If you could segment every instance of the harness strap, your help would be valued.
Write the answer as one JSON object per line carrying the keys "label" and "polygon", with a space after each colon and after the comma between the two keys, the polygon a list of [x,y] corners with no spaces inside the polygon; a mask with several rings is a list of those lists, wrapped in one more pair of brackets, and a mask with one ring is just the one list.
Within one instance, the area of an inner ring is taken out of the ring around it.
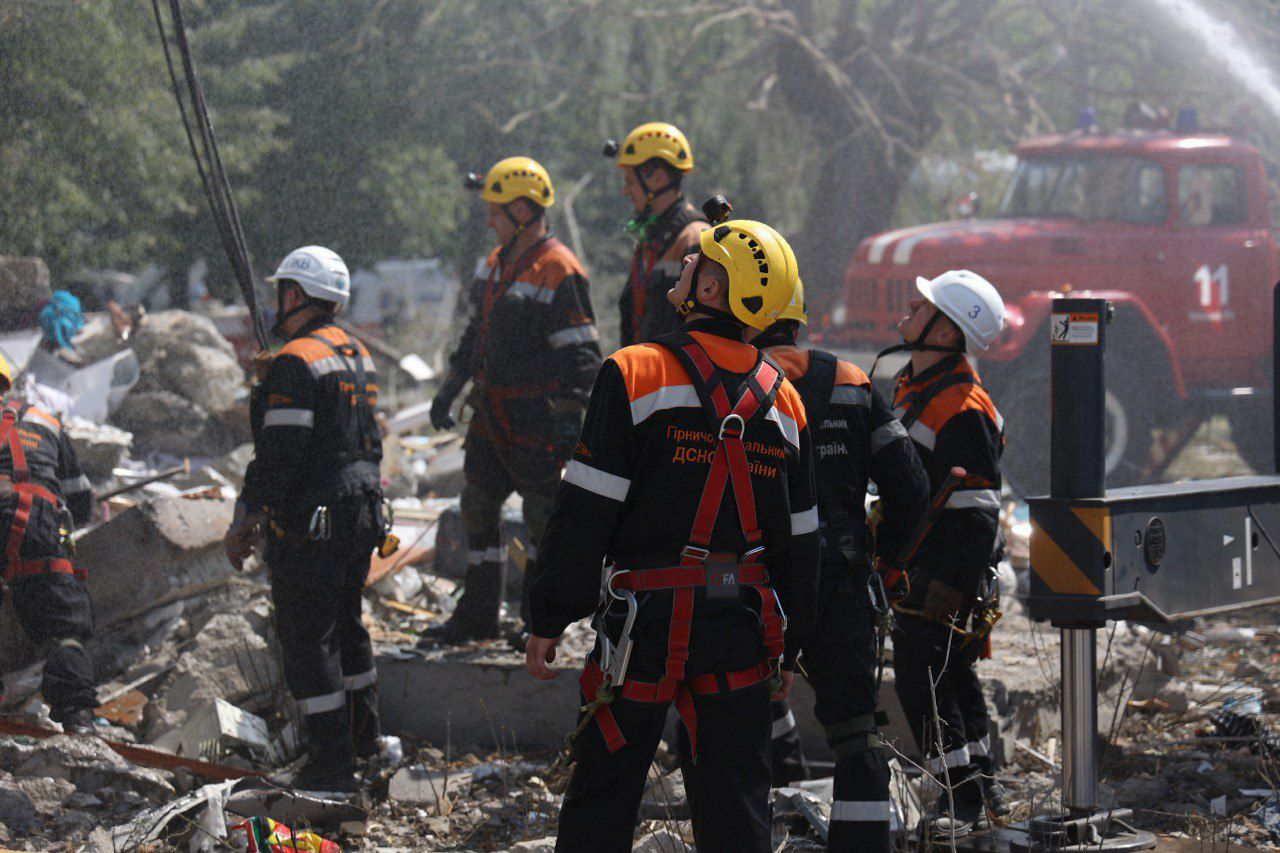
{"label": "harness strap", "polygon": [[615,589],[623,589],[635,592],[670,589],[743,585],[766,585],[769,579],[766,567],[760,564],[735,564],[707,563],[697,566],[684,566],[623,572],[615,575],[611,578],[610,586]]}
{"label": "harness strap", "polygon": [[[701,567],[709,554],[708,550],[727,486],[731,480],[743,535],[749,549],[756,547],[763,537],[758,527],[748,463],[742,437],[747,423],[772,406],[782,379],[780,370],[761,354],[735,404],[731,403],[722,373],[693,336],[687,334],[673,341],[672,350],[689,375],[718,442],[696,514],[688,545],[682,551],[681,566]],[[678,587],[673,595],[665,679],[673,683],[683,681],[688,656],[694,605],[693,587]],[[761,587],[762,617],[768,633],[772,616],[765,618],[765,612],[774,610],[777,596]]]}
{"label": "harness strap", "polygon": [[50,489],[30,481],[30,473],[17,424],[26,407],[16,399],[5,406],[0,422],[0,446],[7,444],[10,450],[13,471],[9,478],[17,500],[9,533],[6,550],[5,577],[12,577],[54,571],[73,572],[70,562],[65,560],[51,560],[21,561],[20,555],[35,500],[40,499],[57,507],[61,505],[58,496]]}
{"label": "harness strap", "polygon": [[[756,685],[772,677],[774,671],[767,660],[753,667],[738,671],[706,674],[678,683],[670,683],[664,678],[657,682],[644,682],[629,678],[614,695],[635,702],[654,704],[674,704],[689,734],[691,753],[697,755],[697,720],[692,698],[694,694],[705,695],[736,691]],[[600,728],[609,752],[616,752],[627,743],[607,703],[595,706],[594,717]],[[604,679],[603,673],[595,659],[591,657],[578,681],[584,695],[588,697],[595,696]]]}
{"label": "harness strap", "polygon": [[967,371],[953,372],[943,376],[928,386],[918,391],[908,393],[895,403],[895,408],[906,406],[906,410],[899,420],[904,428],[908,429],[917,422],[932,401],[945,390],[960,385],[980,385],[975,375]]}

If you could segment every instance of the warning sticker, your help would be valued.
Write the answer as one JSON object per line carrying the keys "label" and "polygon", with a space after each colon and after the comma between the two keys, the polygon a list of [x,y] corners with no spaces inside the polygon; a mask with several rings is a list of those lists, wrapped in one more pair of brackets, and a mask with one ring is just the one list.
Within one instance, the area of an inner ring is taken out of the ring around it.
{"label": "warning sticker", "polygon": [[1050,331],[1052,343],[1056,345],[1097,345],[1099,341],[1099,315],[1095,313],[1054,313],[1051,318]]}

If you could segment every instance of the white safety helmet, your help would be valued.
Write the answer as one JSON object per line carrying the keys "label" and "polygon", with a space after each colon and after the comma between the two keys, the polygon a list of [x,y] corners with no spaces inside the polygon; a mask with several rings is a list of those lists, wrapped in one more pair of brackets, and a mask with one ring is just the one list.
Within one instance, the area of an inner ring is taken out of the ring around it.
{"label": "white safety helmet", "polygon": [[964,335],[966,352],[972,357],[984,354],[1003,328],[1005,311],[1003,300],[993,285],[980,275],[967,270],[950,270],[932,279],[917,276],[916,285],[920,293],[959,328]]}
{"label": "white safety helmet", "polygon": [[350,276],[346,264],[338,254],[324,247],[312,245],[293,250],[281,263],[275,273],[265,280],[274,284],[284,280],[296,282],[307,295],[325,301],[336,303],[340,309],[345,308],[350,298]]}

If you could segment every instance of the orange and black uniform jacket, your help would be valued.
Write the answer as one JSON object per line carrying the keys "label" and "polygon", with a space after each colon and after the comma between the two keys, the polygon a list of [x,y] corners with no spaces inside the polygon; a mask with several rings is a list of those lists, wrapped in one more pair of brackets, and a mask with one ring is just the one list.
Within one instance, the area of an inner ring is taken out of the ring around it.
{"label": "orange and black uniform jacket", "polygon": [[[998,542],[1001,479],[1000,458],[1003,448],[1003,421],[967,357],[959,354],[947,357],[916,377],[909,364],[898,377],[895,392],[894,415],[909,422],[911,411],[921,400],[928,401],[914,422],[905,423],[935,490],[953,466],[963,467],[968,474],[962,486],[954,492],[929,533],[915,562],[927,579],[937,579],[972,598],[991,563]],[[910,602],[923,601],[926,583],[913,583]]]}
{"label": "orange and black uniform jacket", "polygon": [[[262,386],[254,391],[259,404],[254,411],[255,458],[249,465],[240,499],[251,514],[268,507],[276,521],[287,530],[306,531],[313,510],[330,499],[378,487],[382,440],[374,416],[378,392],[378,376],[373,362],[364,346],[327,320],[317,320],[303,327],[274,357]],[[358,356],[336,353],[329,344],[340,349],[353,346]]]}
{"label": "orange and black uniform jacket", "polygon": [[458,347],[450,359],[446,384],[459,388],[469,379],[475,382],[473,402],[494,417],[495,440],[544,435],[551,429],[545,400],[558,397],[586,403],[601,357],[588,281],[582,265],[568,248],[549,235],[508,264],[495,249],[477,268],[470,298],[470,317]]}
{"label": "orange and black uniform jacket", "polygon": [[[884,512],[876,542],[876,553],[892,565],[929,499],[929,482],[912,442],[862,369],[843,361],[836,361],[833,385],[820,389],[811,366],[811,352],[789,343],[772,344],[767,335],[755,341],[783,368],[801,396],[811,417],[821,412],[821,422],[810,422],[824,564],[840,562],[838,537],[845,533],[863,543],[867,540],[865,503],[868,481],[875,481]],[[827,399],[819,400],[818,395],[830,393]]]}
{"label": "orange and black uniform jacket", "polygon": [[[633,254],[628,279],[619,299],[620,321],[620,340],[622,346],[651,341],[661,336],[679,331],[683,321],[667,300],[667,292],[677,283],[683,268],[683,254],[676,250],[676,242],[686,227],[693,223],[706,223],[706,218],[682,197],[660,215],[637,246]],[[687,248],[695,251],[696,245]]]}
{"label": "orange and black uniform jacket", "polygon": [[[578,445],[559,488],[531,584],[531,631],[539,637],[557,637],[572,622],[592,614],[600,600],[602,562],[662,553],[676,566],[689,537],[716,443],[691,380],[671,350],[657,342],[626,347],[604,361],[593,390]],[[809,434],[803,406],[795,389],[784,380],[770,412],[749,422],[744,436],[758,520],[766,550],[763,562],[788,618],[784,667],[791,668],[815,621],[818,562],[817,522]],[[733,325],[701,320],[686,327],[711,359],[739,383],[756,364],[757,349],[739,341]],[[700,620],[735,619],[747,608],[759,606],[753,593],[743,592],[740,599],[696,599],[689,671],[697,673],[699,659],[726,660],[723,650],[707,650],[718,631],[699,629]],[[741,555],[745,544],[731,490],[726,488],[709,549]],[[659,622],[637,630],[637,644],[664,659],[667,651],[666,618],[670,613],[671,591],[649,593],[665,603],[652,609]],[[765,655],[762,646],[744,649],[739,669],[756,663]],[[639,656],[636,673],[643,671],[645,654]]]}
{"label": "orange and black uniform jacket", "polygon": [[[58,496],[78,527],[89,522],[93,500],[90,484],[79,464],[74,448],[56,417],[33,406],[25,405],[14,428],[22,444],[31,482],[44,487]],[[57,508],[41,500],[35,500],[23,541],[22,555],[37,559],[62,555]],[[0,526],[6,538],[12,525],[17,499],[10,486],[14,463],[7,442],[0,449]],[[5,549],[0,546],[0,560],[4,559]],[[4,400],[5,405],[15,398],[11,397]]]}

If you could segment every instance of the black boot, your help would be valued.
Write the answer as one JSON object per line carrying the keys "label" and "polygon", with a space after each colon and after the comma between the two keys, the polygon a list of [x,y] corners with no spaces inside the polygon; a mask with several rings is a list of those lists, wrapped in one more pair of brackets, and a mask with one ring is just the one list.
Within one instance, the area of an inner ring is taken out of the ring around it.
{"label": "black boot", "polygon": [[84,735],[96,733],[93,709],[83,708],[65,708],[53,711],[50,715],[51,719],[61,724],[65,733]]}
{"label": "black boot", "polygon": [[347,699],[350,716],[354,753],[357,758],[369,759],[374,757],[379,753],[378,739],[381,734],[376,684],[348,692]]}
{"label": "black boot", "polygon": [[457,644],[470,641],[494,639],[500,636],[499,620],[503,592],[505,585],[505,563],[483,562],[467,570],[464,582],[464,591],[452,615],[447,622],[424,631],[418,647],[428,647],[438,644]]}
{"label": "black boot", "polygon": [[303,716],[307,736],[309,755],[305,765],[288,779],[272,778],[273,782],[286,785],[296,790],[320,793],[354,793],[357,789],[351,731],[348,709],[344,707],[337,710]]}
{"label": "black boot", "polygon": [[[939,798],[938,807],[943,813],[929,824],[929,835],[935,842],[967,836],[975,829],[984,809],[979,773],[969,765],[971,772],[967,777],[963,775],[965,768],[958,768],[950,773],[950,778],[954,786],[950,795],[944,790]],[[957,782],[958,777],[964,780]]]}

